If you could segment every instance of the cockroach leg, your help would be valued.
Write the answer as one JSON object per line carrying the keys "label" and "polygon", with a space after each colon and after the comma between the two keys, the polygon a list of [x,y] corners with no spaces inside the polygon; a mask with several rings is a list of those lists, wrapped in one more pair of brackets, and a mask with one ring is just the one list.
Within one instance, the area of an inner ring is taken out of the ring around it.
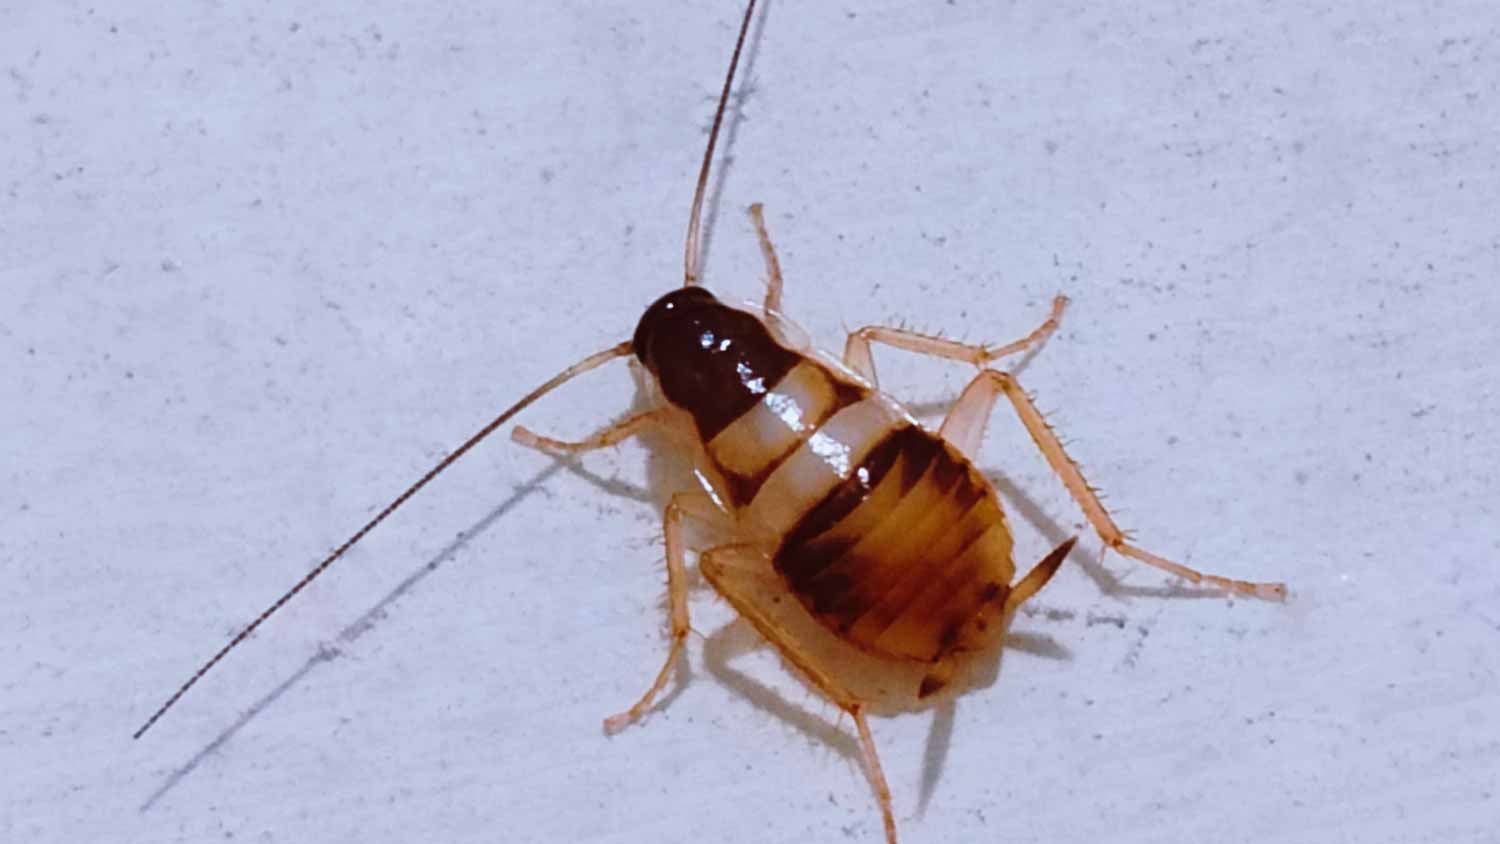
{"label": "cockroach leg", "polygon": [[770,616],[738,586],[730,575],[730,570],[740,568],[732,562],[736,557],[755,556],[765,565],[762,554],[749,545],[726,545],[710,549],[700,555],[699,568],[704,577],[727,602],[745,619],[795,668],[801,672],[814,687],[852,717],[857,728],[863,762],[869,779],[876,793],[888,844],[897,844],[896,831],[890,791],[866,717],[864,704],[840,684],[799,646],[795,638]]}
{"label": "cockroach leg", "polygon": [[978,375],[963,392],[944,424],[944,432],[952,425],[955,429],[981,432],[996,400],[1002,394],[1009,400],[1036,445],[1106,545],[1123,555],[1176,575],[1196,584],[1205,584],[1243,595],[1250,595],[1269,600],[1280,600],[1286,597],[1286,585],[1278,582],[1249,582],[1201,572],[1163,558],[1127,542],[1124,534],[1105,509],[1099,499],[1040,412],[1012,375],[996,370],[985,370]]}
{"label": "cockroach leg", "polygon": [[754,202],[749,209],[757,234],[766,266],[767,286],[762,308],[765,320],[779,338],[791,348],[804,349],[812,344],[803,331],[784,316],[782,298],[784,283],[779,260],[765,224],[762,205]]}
{"label": "cockroach leg", "polygon": [[883,824],[888,844],[897,844],[897,835],[892,806],[892,797],[879,760],[877,749],[862,706],[857,703],[847,709],[854,721],[859,735],[862,756],[871,782],[876,792],[882,815]]}
{"label": "cockroach leg", "polygon": [[768,233],[763,216],[763,204],[754,202],[749,208],[766,265],[767,279],[767,289],[764,301],[764,310],[768,313],[780,314],[782,309],[781,297],[782,299],[783,279],[778,258]]}
{"label": "cockroach leg", "polygon": [[999,358],[1023,351],[1040,342],[1056,329],[1068,301],[1065,296],[1059,295],[1054,298],[1049,316],[1034,330],[1019,340],[1001,346],[969,344],[899,328],[884,326],[866,326],[848,335],[843,356],[844,364],[870,382],[872,386],[877,384],[870,344],[875,341],[902,350],[964,362],[982,367]]}
{"label": "cockroach leg", "polygon": [[665,509],[663,519],[666,550],[665,554],[668,579],[668,603],[671,639],[668,654],[652,684],[636,703],[627,710],[604,720],[605,731],[613,733],[639,719],[650,707],[655,698],[666,685],[680,656],[690,629],[689,624],[685,570],[686,545],[683,535],[683,520],[690,517],[712,524],[723,524],[723,514],[706,495],[700,492],[676,493]]}
{"label": "cockroach leg", "polygon": [[950,409],[939,429],[939,434],[967,455],[978,455],[980,447],[998,395],[988,377],[981,375],[968,384]]}
{"label": "cockroach leg", "polygon": [[590,451],[615,445],[637,434],[646,426],[656,421],[657,411],[648,411],[622,419],[582,441],[570,442],[539,435],[524,426],[516,426],[511,433],[511,439],[520,444],[555,457],[563,458]]}

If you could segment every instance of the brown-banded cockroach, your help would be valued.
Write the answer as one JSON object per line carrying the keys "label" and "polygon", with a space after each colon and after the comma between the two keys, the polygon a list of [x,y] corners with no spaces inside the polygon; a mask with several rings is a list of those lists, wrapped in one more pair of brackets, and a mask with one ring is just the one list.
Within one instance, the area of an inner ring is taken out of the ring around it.
{"label": "brown-banded cockroach", "polygon": [[[1040,413],[1010,374],[990,364],[1042,343],[1057,325],[1067,301],[1059,295],[1043,323],[1024,338],[1004,345],[970,345],[894,327],[869,326],[848,334],[841,359],[813,350],[781,313],[782,273],[759,206],[750,208],[769,278],[762,305],[748,310],[725,305],[699,285],[699,228],[711,161],[755,5],[751,0],[744,13],[697,179],[685,244],[684,284],[649,305],[630,338],[583,359],[550,379],[492,420],[377,513],[196,671],[135,733],[137,739],[233,648],[422,487],[522,410],[566,381],[615,359],[633,356],[647,374],[653,398],[647,410],[625,418],[582,442],[565,442],[516,427],[513,440],[552,455],[565,457],[619,443],[649,427],[667,430],[691,457],[701,489],[675,492],[664,512],[670,642],[666,659],[645,692],[629,708],[604,722],[613,731],[640,718],[666,686],[689,634],[686,580],[688,522],[707,527],[721,538],[698,555],[699,570],[708,583],[822,694],[852,718],[889,842],[897,840],[891,799],[867,719],[868,701],[854,692],[735,575],[761,569],[838,640],[879,660],[923,667],[914,695],[926,699],[949,684],[957,661],[995,641],[1016,609],[1046,584],[1077,541],[1066,539],[1015,582],[1011,532],[994,489],[971,463],[996,402],[1008,403],[1108,549],[1191,581],[1272,600],[1285,594],[1282,584],[1235,580],[1192,570],[1128,543]],[[979,370],[933,433],[878,388],[870,347],[874,343],[970,364]]]}

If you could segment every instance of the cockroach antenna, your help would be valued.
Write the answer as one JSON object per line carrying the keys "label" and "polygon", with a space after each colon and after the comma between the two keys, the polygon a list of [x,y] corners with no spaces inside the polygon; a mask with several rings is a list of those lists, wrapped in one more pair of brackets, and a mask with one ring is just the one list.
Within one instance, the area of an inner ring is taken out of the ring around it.
{"label": "cockroach antenna", "polygon": [[[562,384],[613,359],[631,354],[633,345],[627,341],[586,358],[553,377],[497,416],[400,494],[268,607],[201,666],[132,734],[137,740],[169,710],[207,673],[296,595],[321,575],[366,535],[432,480],[518,413]],[[739,61],[756,5],[755,0],[750,0],[746,8],[718,102],[694,193],[685,247],[685,286],[695,285],[698,278],[700,216],[714,152]]]}
{"label": "cockroach antenna", "polygon": [[685,247],[685,277],[684,286],[694,286],[699,280],[701,212],[716,144],[739,61],[756,5],[755,0],[750,0],[745,11],[731,59],[720,94],[704,156],[700,168],[691,208]]}
{"label": "cockroach antenna", "polygon": [[334,550],[285,593],[270,605],[199,668],[134,732],[132,738],[138,739],[209,671],[297,594],[322,574],[360,540],[432,480],[519,412],[562,384],[613,359],[631,354],[631,343],[625,342],[587,357],[552,378],[498,415],[389,503],[368,522]]}

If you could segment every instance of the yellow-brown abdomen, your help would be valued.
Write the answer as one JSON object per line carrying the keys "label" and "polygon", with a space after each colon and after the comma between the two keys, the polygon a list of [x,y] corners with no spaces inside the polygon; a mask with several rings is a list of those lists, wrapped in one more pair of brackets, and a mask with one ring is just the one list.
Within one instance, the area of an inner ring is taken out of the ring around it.
{"label": "yellow-brown abdomen", "polygon": [[776,568],[802,603],[826,625],[853,643],[880,654],[932,661],[974,641],[988,623],[998,617],[1013,571],[1010,533],[993,490],[964,457],[938,437],[912,424],[890,431],[866,453],[858,468],[806,513],[787,535],[773,558]]}

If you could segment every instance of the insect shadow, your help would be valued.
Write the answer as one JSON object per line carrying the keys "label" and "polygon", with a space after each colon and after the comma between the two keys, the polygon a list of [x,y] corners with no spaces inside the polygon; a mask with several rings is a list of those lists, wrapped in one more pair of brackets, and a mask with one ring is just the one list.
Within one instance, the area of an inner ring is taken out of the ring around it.
{"label": "insect shadow", "polygon": [[294,672],[254,703],[238,718],[183,764],[168,775],[162,784],[139,808],[138,812],[145,813],[199,767],[205,760],[225,746],[235,735],[289,691],[295,688],[316,669],[341,657],[344,649],[381,624],[396,601],[456,556],[472,541],[485,533],[527,498],[542,491],[546,482],[566,467],[562,464],[554,463],[516,487],[510,496],[460,533],[437,553],[409,574],[382,598],[333,637],[331,643],[325,643]]}

